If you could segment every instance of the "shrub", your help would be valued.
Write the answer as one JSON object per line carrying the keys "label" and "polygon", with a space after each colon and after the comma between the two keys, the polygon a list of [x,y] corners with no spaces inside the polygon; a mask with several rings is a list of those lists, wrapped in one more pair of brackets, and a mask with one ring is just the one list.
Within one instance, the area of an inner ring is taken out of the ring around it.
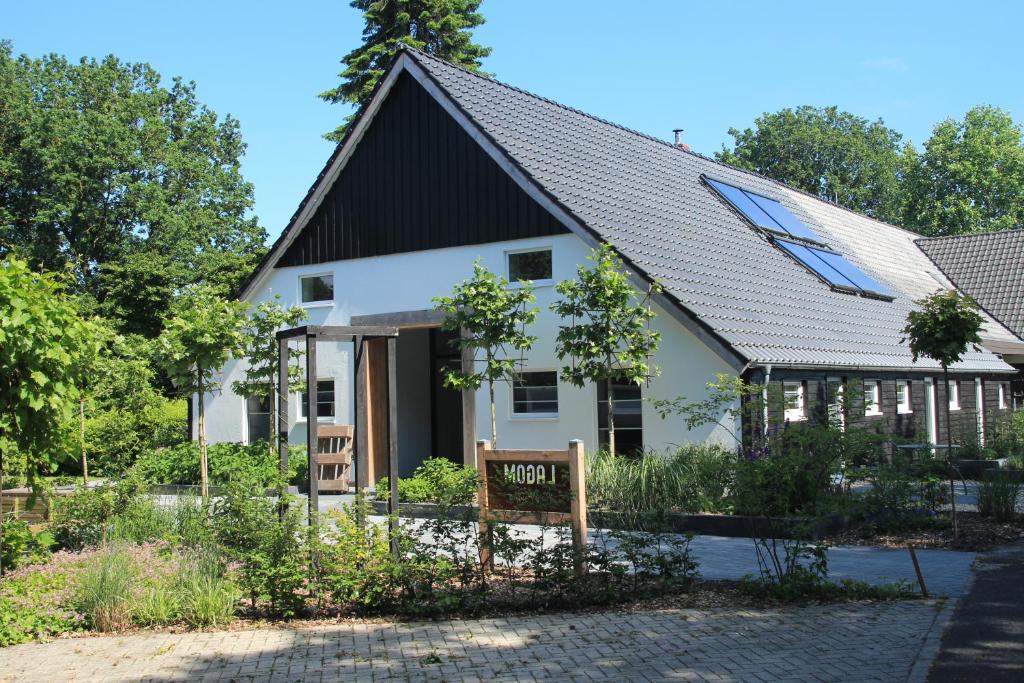
{"label": "shrub", "polygon": [[979,512],[983,515],[991,517],[999,522],[1007,522],[1016,518],[1016,507],[1022,487],[1022,483],[998,471],[989,470],[985,473],[984,478],[978,485],[977,503]]}
{"label": "shrub", "polygon": [[[141,534],[141,525],[148,523],[151,527],[156,524],[157,512],[151,507],[147,507],[143,494],[144,482],[137,476],[127,476],[114,484],[106,483],[93,487],[79,487],[69,496],[54,496],[51,526],[56,542],[60,547],[75,550],[104,543],[107,539],[116,511],[137,515],[136,528]],[[132,521],[126,520],[123,527],[127,534]],[[148,522],[143,520],[143,515],[148,516]]]}
{"label": "shrub", "polygon": [[354,505],[329,512],[324,532],[324,543],[320,554],[321,566],[320,586],[334,604],[359,612],[376,613],[395,606],[399,595],[400,571],[391,554],[388,525],[367,520],[370,510],[360,498]]}
{"label": "shrub", "polygon": [[843,451],[843,434],[838,430],[823,425],[795,424],[772,436],[763,450],[744,453],[737,465],[735,485],[732,495],[736,513],[747,515],[781,516],[796,514],[815,514],[822,497],[832,490],[832,475],[838,471]]}
{"label": "shrub", "polygon": [[147,451],[187,441],[187,404],[184,400],[172,401],[155,395],[140,408],[114,408],[101,412],[86,420],[86,446],[90,461],[90,471],[98,475],[116,476],[125,472]]}
{"label": "shrub", "polygon": [[[208,453],[211,484],[222,485],[234,479],[245,479],[261,489],[273,486],[279,481],[279,457],[270,454],[267,443],[261,441],[247,445],[232,443],[209,444]],[[198,485],[200,477],[198,443],[188,442],[171,447],[148,450],[141,456],[136,466],[137,471],[142,478],[157,484]],[[289,448],[289,483],[302,485],[306,480],[308,466],[305,447],[293,444]]]}
{"label": "shrub", "polygon": [[34,535],[26,521],[12,517],[3,520],[0,532],[0,554],[3,570],[9,572],[21,566],[41,562],[46,560],[54,543],[53,535],[48,531],[42,531]]}
{"label": "shrub", "polygon": [[239,563],[239,581],[254,607],[261,600],[269,601],[271,611],[283,617],[292,617],[302,609],[306,598],[298,592],[304,587],[307,569],[306,550],[302,544],[300,512],[284,500],[285,514],[281,519],[277,502],[264,496],[261,490],[255,493],[252,482],[236,479],[228,483],[223,497],[214,504],[212,521],[215,537],[226,550],[229,557]]}
{"label": "shrub", "polygon": [[[414,472],[413,477],[399,478],[399,502],[430,502],[449,505],[470,504],[477,490],[477,471],[473,468],[458,464],[446,458],[439,457],[425,460]],[[390,492],[388,478],[384,477],[378,483],[375,490],[378,500],[387,500]]]}

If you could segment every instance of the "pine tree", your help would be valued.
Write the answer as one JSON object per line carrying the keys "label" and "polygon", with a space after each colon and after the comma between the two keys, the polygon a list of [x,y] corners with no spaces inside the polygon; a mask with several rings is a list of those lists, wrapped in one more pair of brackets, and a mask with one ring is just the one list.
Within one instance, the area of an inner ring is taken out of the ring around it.
{"label": "pine tree", "polygon": [[[363,44],[346,55],[342,61],[346,68],[339,74],[343,81],[338,87],[321,93],[320,97],[330,103],[349,103],[362,107],[368,102],[378,81],[403,43],[473,71],[479,71],[482,59],[490,54],[491,48],[473,43],[471,29],[483,24],[486,19],[477,11],[482,0],[352,0],[351,6],[362,11],[366,23],[363,33]],[[353,113],[338,128],[324,136],[328,139],[340,141],[357,114]]]}

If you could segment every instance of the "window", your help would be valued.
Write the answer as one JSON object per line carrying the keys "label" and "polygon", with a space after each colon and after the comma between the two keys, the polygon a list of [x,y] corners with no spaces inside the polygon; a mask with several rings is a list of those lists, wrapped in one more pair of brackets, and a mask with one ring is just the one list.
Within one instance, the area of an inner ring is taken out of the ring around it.
{"label": "window", "polygon": [[512,390],[513,398],[513,415],[555,416],[558,414],[558,391],[557,371],[526,371],[517,374],[513,382]]}
{"label": "window", "polygon": [[[641,387],[635,384],[615,382],[614,387],[614,412],[616,443],[616,451],[620,454],[640,453],[643,449],[642,414],[642,404]],[[608,445],[607,405],[607,382],[597,382],[598,392],[598,415],[599,443],[602,448]]]}
{"label": "window", "polygon": [[881,405],[881,382],[877,380],[866,380],[864,384],[865,400],[865,416],[876,416],[882,414]]}
{"label": "window", "polygon": [[912,403],[911,382],[908,380],[897,381],[897,412],[901,414],[908,414],[913,412]]}
{"label": "window", "polygon": [[720,195],[755,226],[781,235],[793,237],[820,244],[822,240],[782,205],[777,201],[720,181],[705,178],[706,182]]}
{"label": "window", "polygon": [[551,280],[553,276],[552,267],[552,252],[549,248],[529,251],[513,252],[507,254],[508,262],[508,278],[511,282],[526,281],[534,282]]}
{"label": "window", "polygon": [[300,278],[301,302],[305,304],[318,303],[333,303],[334,297],[333,274],[322,274],[320,275],[304,276]]}
{"label": "window", "polygon": [[1004,410],[1009,407],[1008,397],[1009,393],[1009,384],[1004,382],[997,383],[998,407],[999,409]]}
{"label": "window", "polygon": [[247,443],[251,444],[261,440],[270,440],[270,400],[268,395],[247,397],[246,402],[247,424]]}
{"label": "window", "polygon": [[783,383],[785,407],[784,412],[785,421],[800,421],[806,419],[805,392],[804,382],[796,381],[787,381]]}
{"label": "window", "polygon": [[[335,388],[333,379],[317,380],[317,415],[318,419],[332,419],[335,415]],[[308,392],[302,392],[299,410],[299,418],[304,420],[308,418],[309,399]]]}
{"label": "window", "polygon": [[960,399],[959,382],[956,380],[949,380],[948,384],[948,388],[949,410],[960,410]]}

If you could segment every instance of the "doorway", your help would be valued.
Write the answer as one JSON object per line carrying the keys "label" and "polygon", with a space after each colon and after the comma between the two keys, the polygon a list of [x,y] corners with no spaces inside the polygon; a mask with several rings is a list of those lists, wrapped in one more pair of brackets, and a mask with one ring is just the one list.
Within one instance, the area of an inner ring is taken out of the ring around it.
{"label": "doorway", "polygon": [[463,414],[462,391],[445,386],[444,373],[448,370],[459,370],[461,366],[461,351],[452,343],[458,338],[455,333],[436,328],[429,329],[429,361],[431,404],[431,453],[433,457],[444,457],[461,464],[463,460]]}

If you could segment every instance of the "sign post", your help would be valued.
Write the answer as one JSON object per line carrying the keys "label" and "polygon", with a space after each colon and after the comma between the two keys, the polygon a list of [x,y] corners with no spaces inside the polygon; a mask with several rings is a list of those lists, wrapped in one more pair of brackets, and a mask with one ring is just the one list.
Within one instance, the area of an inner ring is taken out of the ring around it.
{"label": "sign post", "polygon": [[571,524],[575,554],[574,569],[581,577],[587,571],[583,558],[587,537],[585,467],[584,443],[580,440],[569,441],[568,450],[493,450],[489,441],[477,441],[479,528],[481,540],[480,560],[485,567],[493,567],[493,560],[490,550],[490,522],[538,524]]}

